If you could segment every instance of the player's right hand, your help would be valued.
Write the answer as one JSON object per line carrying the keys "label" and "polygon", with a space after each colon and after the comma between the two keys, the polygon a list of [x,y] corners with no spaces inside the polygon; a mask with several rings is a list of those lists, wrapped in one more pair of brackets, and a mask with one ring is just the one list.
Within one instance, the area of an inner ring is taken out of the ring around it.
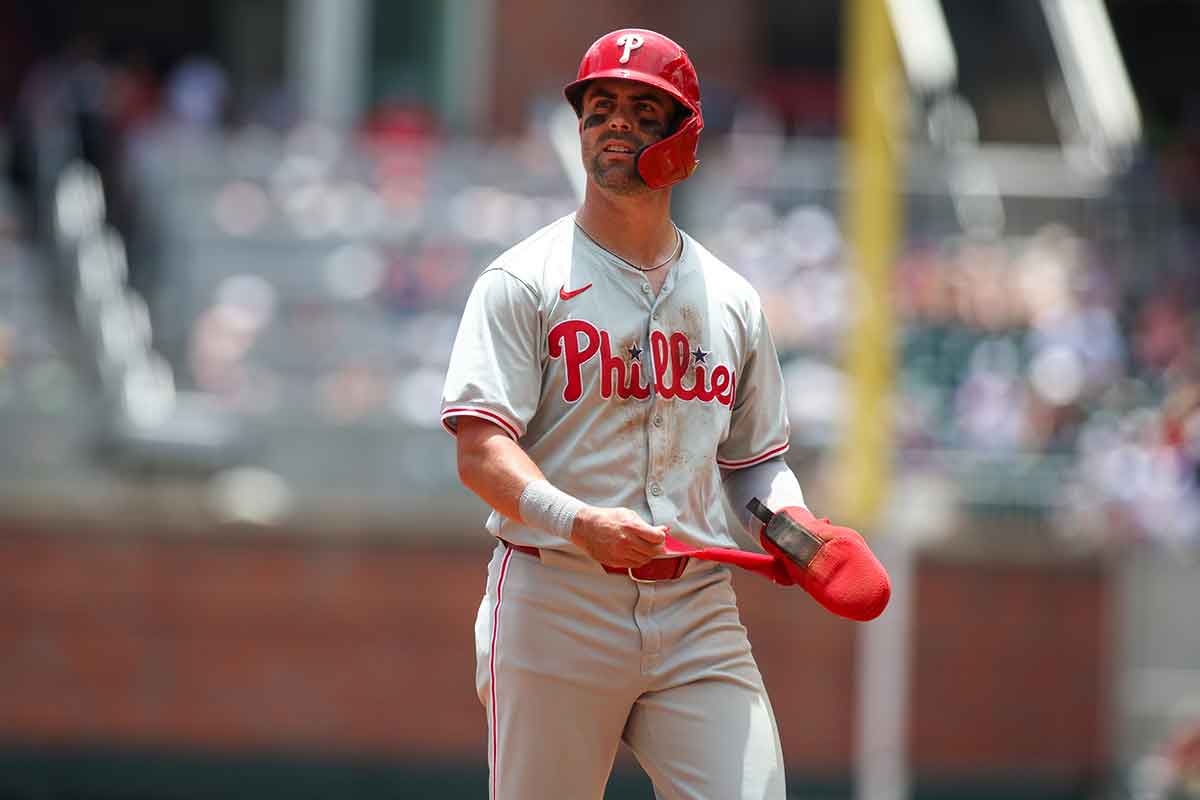
{"label": "player's right hand", "polygon": [[666,554],[663,546],[668,527],[648,524],[635,512],[627,508],[586,506],[577,513],[572,530],[571,540],[595,560],[606,565],[622,568],[642,566],[656,556]]}

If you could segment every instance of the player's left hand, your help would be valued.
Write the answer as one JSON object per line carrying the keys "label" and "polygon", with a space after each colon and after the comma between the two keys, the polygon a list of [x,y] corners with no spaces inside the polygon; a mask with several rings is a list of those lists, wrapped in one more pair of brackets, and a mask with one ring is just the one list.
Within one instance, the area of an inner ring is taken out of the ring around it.
{"label": "player's left hand", "polygon": [[831,524],[828,519],[818,520],[803,506],[788,506],[777,511],[816,536],[822,543],[814,554],[806,559],[784,549],[767,535],[767,524],[760,529],[760,541],[764,549],[776,558],[774,581],[782,585],[798,585],[828,610],[838,615],[861,621],[873,619],[881,614],[890,599],[890,582],[886,570],[871,551],[862,536],[851,528]]}

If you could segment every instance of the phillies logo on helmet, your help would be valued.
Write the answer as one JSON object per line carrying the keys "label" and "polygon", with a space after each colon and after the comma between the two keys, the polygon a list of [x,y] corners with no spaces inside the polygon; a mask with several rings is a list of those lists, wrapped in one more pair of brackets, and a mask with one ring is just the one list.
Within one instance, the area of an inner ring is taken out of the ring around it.
{"label": "phillies logo on helmet", "polygon": [[[599,355],[601,373],[601,398],[608,399],[615,394],[618,398],[645,400],[651,396],[651,386],[642,379],[640,360],[631,355],[629,361],[613,354],[610,334],[585,320],[569,319],[554,325],[548,333],[548,347],[550,358],[563,360],[566,376],[562,399],[568,403],[577,402],[583,395],[583,366]],[[698,346],[693,350],[687,334],[677,331],[669,335],[654,330],[650,335],[650,348],[654,369],[654,389],[661,398],[686,401],[715,402],[728,406],[733,405],[736,389],[736,373],[723,363],[709,366],[705,360],[710,354]]]}
{"label": "phillies logo on helmet", "polygon": [[616,40],[617,47],[624,47],[624,52],[618,61],[623,64],[629,62],[631,51],[639,48],[644,44],[644,40],[642,36],[635,33],[629,33],[621,36]]}

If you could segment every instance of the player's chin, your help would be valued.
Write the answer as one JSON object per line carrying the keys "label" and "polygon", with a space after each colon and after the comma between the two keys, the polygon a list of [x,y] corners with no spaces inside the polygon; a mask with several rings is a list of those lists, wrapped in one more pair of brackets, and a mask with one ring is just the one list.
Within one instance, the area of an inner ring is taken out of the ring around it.
{"label": "player's chin", "polygon": [[620,194],[633,194],[646,191],[648,187],[636,168],[636,160],[631,158],[619,159],[611,159],[603,158],[603,154],[594,159],[591,174],[593,181],[599,186],[607,190]]}

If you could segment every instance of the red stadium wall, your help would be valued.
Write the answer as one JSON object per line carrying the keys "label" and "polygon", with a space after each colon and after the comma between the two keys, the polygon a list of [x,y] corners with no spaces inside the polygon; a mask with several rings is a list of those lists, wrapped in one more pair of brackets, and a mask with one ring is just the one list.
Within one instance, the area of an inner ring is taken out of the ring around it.
{"label": "red stadium wall", "polygon": [[1064,778],[1102,772],[1108,763],[1112,650],[1109,583],[1097,564],[1030,563],[1016,564],[971,564],[926,560],[920,567],[915,612],[913,711],[910,739],[917,774],[961,775],[1020,773]]}
{"label": "red stadium wall", "polygon": [[[95,744],[253,751],[306,750],[352,755],[419,756],[484,764],[484,714],[473,692],[472,628],[488,557],[482,549],[415,549],[389,544],[325,544],[292,540],[213,540],[54,534],[11,530],[0,537],[0,743],[46,747]],[[945,776],[1034,775],[1081,781],[1101,774],[1107,765],[1109,586],[1098,564],[1013,564],[1003,567],[928,557],[918,565],[913,631],[911,747],[915,771]],[[743,575],[737,582],[744,618],[776,708],[792,773],[845,776],[852,771],[856,626],[822,612],[803,596]]]}

